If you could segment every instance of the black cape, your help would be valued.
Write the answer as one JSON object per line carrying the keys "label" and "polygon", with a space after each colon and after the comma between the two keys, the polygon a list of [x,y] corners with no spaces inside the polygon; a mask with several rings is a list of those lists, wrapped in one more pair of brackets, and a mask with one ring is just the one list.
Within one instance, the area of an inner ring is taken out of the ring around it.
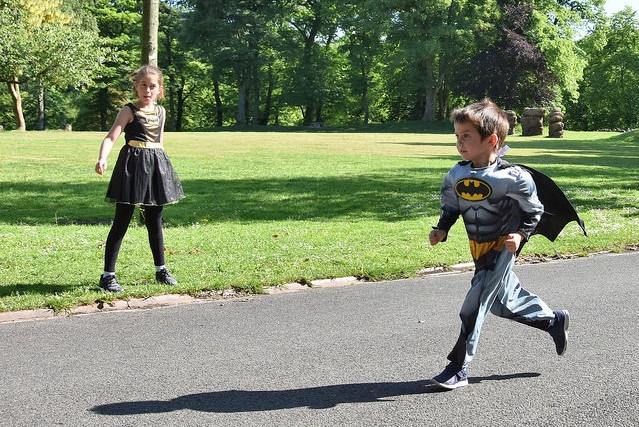
{"label": "black cape", "polygon": [[[585,236],[587,236],[584,222],[578,215],[575,209],[559,186],[548,176],[528,166],[520,164],[515,164],[530,173],[535,183],[537,190],[537,196],[544,207],[544,211],[540,220],[533,234],[539,234],[544,236],[551,241],[554,241],[566,225],[572,221],[576,221],[581,228]],[[502,159],[503,167],[513,166]]]}

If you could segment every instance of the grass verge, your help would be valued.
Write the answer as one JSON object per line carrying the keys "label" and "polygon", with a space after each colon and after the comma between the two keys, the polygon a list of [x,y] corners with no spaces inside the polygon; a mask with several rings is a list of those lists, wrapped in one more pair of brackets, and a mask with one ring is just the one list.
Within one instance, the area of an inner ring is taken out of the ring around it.
{"label": "grass verge", "polygon": [[[458,159],[452,135],[443,127],[430,131],[413,126],[395,131],[376,132],[344,129],[314,132],[229,132],[167,133],[166,149],[182,180],[187,198],[165,209],[165,237],[167,265],[181,284],[175,288],[155,284],[152,261],[144,226],[135,222],[127,232],[118,263],[118,279],[127,291],[118,298],[136,298],[168,293],[199,295],[202,291],[228,289],[260,293],[265,286],[347,276],[379,281],[412,276],[425,267],[449,265],[470,260],[462,223],[456,224],[447,243],[432,248],[427,245],[427,235],[439,216],[439,185],[444,174]],[[45,308],[60,310],[113,298],[96,288],[103,264],[104,246],[114,208],[103,200],[109,176],[99,177],[92,170],[103,133],[56,132],[0,132],[0,311]],[[507,141],[511,148],[507,160],[530,165],[552,176],[567,194],[586,223],[589,237],[583,237],[576,223],[569,224],[554,244],[537,236],[524,248],[523,259],[581,255],[604,250],[620,251],[639,244],[639,182],[638,173],[639,131],[624,134],[566,132],[564,139],[512,136]],[[117,153],[117,147],[108,158],[113,166]]]}

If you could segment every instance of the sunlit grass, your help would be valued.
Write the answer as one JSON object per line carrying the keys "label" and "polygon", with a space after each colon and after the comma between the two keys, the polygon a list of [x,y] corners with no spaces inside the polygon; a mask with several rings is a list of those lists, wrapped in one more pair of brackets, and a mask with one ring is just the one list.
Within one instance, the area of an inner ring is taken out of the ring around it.
{"label": "sunlit grass", "polygon": [[[439,185],[444,174],[458,160],[453,137],[444,125],[433,134],[415,124],[406,129],[385,129],[386,133],[366,131],[168,133],[165,147],[182,180],[187,198],[165,209],[165,237],[167,264],[181,284],[176,288],[157,285],[144,226],[135,222],[127,233],[118,263],[118,279],[126,290],[124,299],[173,292],[195,295],[202,291],[231,288],[259,293],[265,286],[346,276],[375,280],[410,277],[423,268],[469,261],[468,244],[461,224],[456,224],[447,243],[431,248],[427,243],[427,235],[439,216]],[[109,176],[100,177],[92,171],[103,133],[56,132],[0,132],[0,311],[47,307],[59,310],[114,297],[96,290],[97,281],[103,267],[104,243],[114,208],[103,200]],[[511,149],[505,158],[514,163],[524,163],[551,175],[566,192],[585,221],[590,237],[583,237],[577,225],[572,222],[554,244],[535,236],[524,249],[524,255],[580,255],[603,250],[619,250],[639,243],[639,209],[639,133],[566,133],[564,139],[511,136],[507,141]],[[110,167],[115,163],[118,147],[109,155]]]}

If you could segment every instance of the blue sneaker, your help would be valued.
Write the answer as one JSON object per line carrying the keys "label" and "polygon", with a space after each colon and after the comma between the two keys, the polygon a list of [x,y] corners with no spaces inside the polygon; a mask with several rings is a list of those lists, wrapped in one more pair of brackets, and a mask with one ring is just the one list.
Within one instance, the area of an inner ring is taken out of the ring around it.
{"label": "blue sneaker", "polygon": [[443,388],[451,390],[460,387],[468,385],[468,373],[467,369],[460,370],[454,365],[451,362],[444,370],[444,371],[430,380],[433,384],[437,385]]}
{"label": "blue sneaker", "polygon": [[569,315],[568,311],[564,310],[553,311],[555,315],[555,320],[552,325],[548,329],[549,333],[553,339],[556,346],[556,350],[557,354],[561,356],[566,352],[567,348],[568,337],[569,319]]}

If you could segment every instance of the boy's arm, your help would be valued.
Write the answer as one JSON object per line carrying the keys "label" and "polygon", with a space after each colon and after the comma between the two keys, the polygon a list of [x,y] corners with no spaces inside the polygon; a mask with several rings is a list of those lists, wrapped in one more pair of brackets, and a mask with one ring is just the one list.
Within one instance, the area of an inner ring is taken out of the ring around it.
{"label": "boy's arm", "polygon": [[448,232],[457,220],[459,218],[460,212],[456,195],[453,186],[452,181],[449,174],[447,174],[442,183],[441,190],[441,214],[438,223],[430,233],[429,237],[431,246],[443,241],[446,241]]}
{"label": "boy's arm", "polygon": [[441,242],[446,240],[448,232],[440,229],[435,228],[430,232],[429,237],[429,241],[431,246],[433,246]]}

